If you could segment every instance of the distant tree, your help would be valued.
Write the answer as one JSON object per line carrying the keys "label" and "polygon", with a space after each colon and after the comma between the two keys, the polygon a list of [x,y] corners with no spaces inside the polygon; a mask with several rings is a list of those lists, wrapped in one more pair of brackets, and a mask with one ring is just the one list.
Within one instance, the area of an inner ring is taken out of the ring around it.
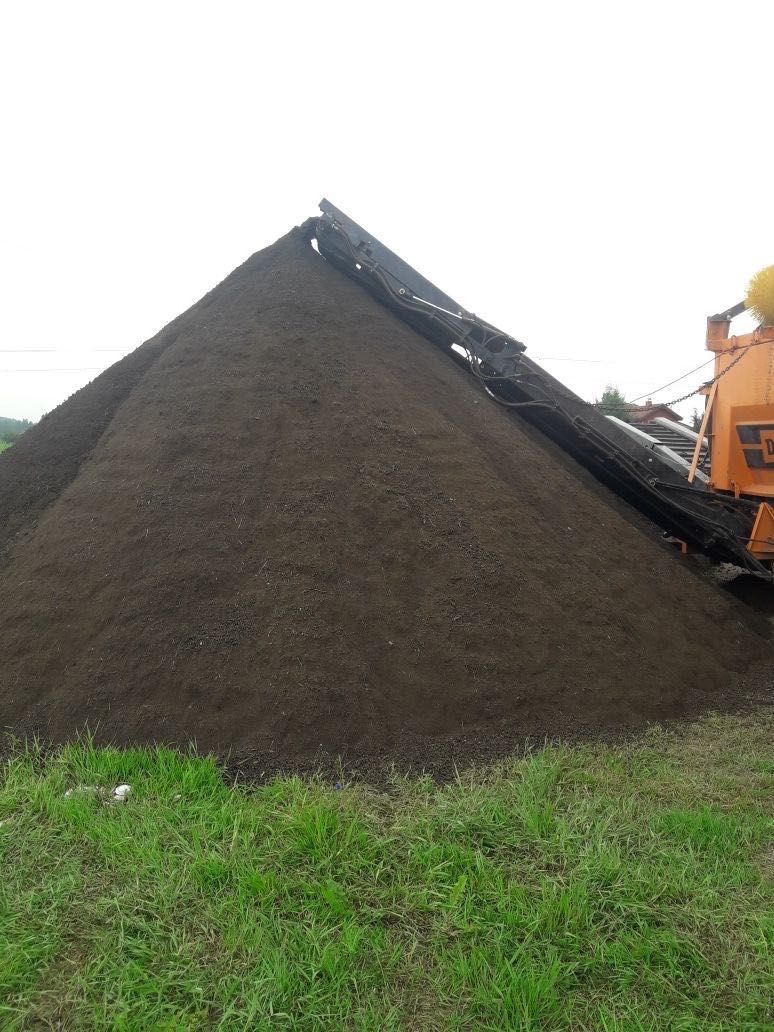
{"label": "distant tree", "polygon": [[614,416],[625,421],[631,422],[633,418],[631,406],[617,387],[611,385],[607,385],[601,397],[594,402],[595,407],[605,414]]}
{"label": "distant tree", "polygon": [[25,419],[14,419],[7,417],[0,417],[0,437],[8,432],[14,433],[18,436],[32,426],[32,421]]}
{"label": "distant tree", "polygon": [[703,413],[701,413],[696,409],[694,409],[690,417],[690,423],[693,430],[698,433],[701,427],[703,417]]}

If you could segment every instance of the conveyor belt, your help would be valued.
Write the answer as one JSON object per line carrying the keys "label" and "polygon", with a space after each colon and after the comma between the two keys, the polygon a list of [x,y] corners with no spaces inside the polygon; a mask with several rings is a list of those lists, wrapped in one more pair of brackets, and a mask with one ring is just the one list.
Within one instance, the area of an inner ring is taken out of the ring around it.
{"label": "conveyor belt", "polygon": [[494,400],[509,407],[536,426],[610,488],[671,534],[718,560],[728,562],[771,580],[769,567],[756,559],[746,548],[757,506],[752,502],[712,492],[702,478],[689,484],[684,472],[663,460],[656,449],[644,446],[531,360],[520,341],[468,312],[327,200],[321,202],[322,217],[307,224],[321,254],[453,359],[464,364]]}

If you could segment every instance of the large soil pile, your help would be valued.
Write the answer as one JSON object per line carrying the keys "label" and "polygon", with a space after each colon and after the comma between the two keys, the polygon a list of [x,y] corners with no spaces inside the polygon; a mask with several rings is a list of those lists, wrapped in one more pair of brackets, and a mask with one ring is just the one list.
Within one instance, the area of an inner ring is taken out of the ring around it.
{"label": "large soil pile", "polygon": [[89,724],[104,741],[160,740],[252,755],[263,769],[303,768],[335,753],[363,769],[390,762],[423,766],[497,754],[530,736],[607,731],[726,705],[735,677],[766,643],[744,623],[741,605],[692,574],[676,557],[622,516],[615,505],[481,392],[475,381],[333,269],[295,231],[251,259],[162,333],[72,398],[0,458],[0,614],[0,723],[56,741]]}

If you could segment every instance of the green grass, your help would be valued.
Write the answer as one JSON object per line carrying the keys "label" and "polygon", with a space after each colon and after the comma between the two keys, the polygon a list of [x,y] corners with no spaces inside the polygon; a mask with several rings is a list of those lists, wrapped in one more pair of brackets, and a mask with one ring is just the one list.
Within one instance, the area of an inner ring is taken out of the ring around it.
{"label": "green grass", "polygon": [[[774,769],[771,719],[760,716],[709,719],[680,735],[655,733],[635,748],[551,748],[440,788],[429,780],[395,781],[385,791],[288,778],[250,789],[229,787],[212,761],[170,752],[69,747],[47,758],[28,748],[4,765],[0,788],[0,1029],[340,1029],[707,1030],[771,1029],[771,819],[768,813]],[[94,793],[63,794],[77,784],[110,788],[124,780],[134,787],[129,803],[108,806]]]}
{"label": "green grass", "polygon": [[11,446],[10,442],[5,442],[7,441],[0,440],[0,453],[1,453],[5,450]]}

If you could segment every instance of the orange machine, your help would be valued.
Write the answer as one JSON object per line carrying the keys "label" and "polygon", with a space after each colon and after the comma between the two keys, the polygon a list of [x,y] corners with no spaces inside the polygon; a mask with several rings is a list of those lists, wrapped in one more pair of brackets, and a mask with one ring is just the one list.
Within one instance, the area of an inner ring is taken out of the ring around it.
{"label": "orange machine", "polygon": [[689,478],[692,483],[698,464],[702,437],[706,435],[709,441],[710,488],[759,503],[751,536],[746,548],[755,556],[764,561],[774,560],[774,325],[761,325],[754,332],[739,336],[729,336],[732,318],[750,306],[749,300],[707,320],[707,347],[715,356],[713,381],[702,392],[707,396],[705,411]]}

